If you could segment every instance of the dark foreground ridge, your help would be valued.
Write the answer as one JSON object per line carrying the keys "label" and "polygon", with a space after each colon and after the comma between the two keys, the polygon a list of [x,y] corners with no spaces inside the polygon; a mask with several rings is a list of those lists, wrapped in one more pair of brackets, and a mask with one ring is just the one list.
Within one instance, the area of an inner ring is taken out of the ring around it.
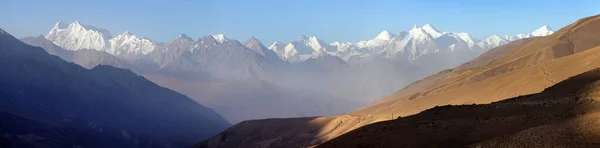
{"label": "dark foreground ridge", "polygon": [[570,78],[544,90],[540,93],[518,97],[488,104],[472,105],[461,105],[455,106],[449,105],[432,108],[415,115],[365,126],[326,142],[318,147],[342,147],[346,148],[353,147],[574,147],[597,147],[600,143],[600,124],[596,122],[600,119],[600,103],[598,103],[600,91],[600,68]]}
{"label": "dark foreground ridge", "polygon": [[41,48],[27,45],[0,29],[0,64],[2,68],[0,72],[0,126],[0,147],[185,147],[219,132],[230,125],[211,109],[204,107],[185,96],[159,86],[128,70],[105,66],[98,66],[89,70],[75,64],[66,62],[55,56],[50,55]]}

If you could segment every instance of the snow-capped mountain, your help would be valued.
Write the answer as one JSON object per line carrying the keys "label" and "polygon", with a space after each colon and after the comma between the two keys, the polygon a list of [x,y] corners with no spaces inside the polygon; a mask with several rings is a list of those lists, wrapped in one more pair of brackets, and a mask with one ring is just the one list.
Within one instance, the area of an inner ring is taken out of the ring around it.
{"label": "snow-capped mountain", "polygon": [[61,22],[56,23],[52,29],[45,37],[49,40],[62,47],[68,50],[90,49],[94,49],[108,52],[109,53],[115,53],[113,51],[105,49],[111,44],[107,41],[112,37],[108,32],[108,31],[89,26],[85,26],[79,23],[79,21],[76,21],[68,25]]}
{"label": "snow-capped mountain", "polygon": [[224,34],[218,34],[214,35],[210,35],[220,43],[222,43],[229,40],[230,39],[226,38]]}
{"label": "snow-capped mountain", "polygon": [[372,48],[384,45],[386,44],[394,37],[389,31],[385,30],[380,33],[374,38],[370,40],[364,41],[358,41],[360,42],[356,43],[356,47],[361,48]]}
{"label": "snow-capped mountain", "polygon": [[[475,47],[476,41],[471,36],[465,33],[439,32],[436,28],[429,24],[421,26],[414,25],[409,31],[401,32],[390,38],[386,37],[387,31],[380,33],[377,38],[366,42],[380,41],[376,46],[365,46],[361,51],[366,52],[361,54],[355,54],[360,56],[371,55],[396,60],[408,60],[410,61],[415,60],[422,56],[430,54],[439,53],[453,52],[456,50],[462,50],[474,52],[480,52],[479,47]],[[378,38],[383,37],[385,38]]]}
{"label": "snow-capped mountain", "polygon": [[[426,24],[422,26],[421,29],[434,38],[438,38],[444,34],[446,33],[441,33],[431,25],[430,24]],[[416,28],[416,25],[415,26]]]}
{"label": "snow-capped mountain", "polygon": [[273,51],[277,53],[279,55],[283,54],[280,52],[284,51],[284,49],[286,45],[286,44],[279,41],[276,41],[268,47],[268,49]]}
{"label": "snow-capped mountain", "polygon": [[245,42],[244,41],[244,46],[247,48],[252,50],[258,54],[263,57],[264,60],[268,63],[273,66],[277,66],[282,64],[284,63],[275,52],[270,50],[261,43],[257,38],[253,37],[252,37]]}
{"label": "snow-capped mountain", "polygon": [[[433,26],[429,24],[421,26],[414,25],[410,30],[393,34],[386,30],[379,33],[375,38],[354,43],[348,42],[333,42],[328,44],[314,36],[300,36],[295,40],[288,43],[276,42],[267,48],[277,54],[279,58],[292,62],[297,62],[306,60],[312,58],[318,58],[321,53],[325,53],[340,57],[341,59],[346,60],[356,57],[377,56],[390,59],[400,59],[415,60],[422,56],[430,54],[460,51],[464,50],[476,53],[480,53],[488,49],[496,47],[517,39],[538,36],[545,36],[554,33],[552,29],[545,25],[529,34],[519,34],[515,36],[511,36],[507,35],[503,37],[495,35],[480,41],[472,38],[469,34],[465,33],[442,32],[438,30]],[[160,45],[149,39],[139,38],[127,31],[113,38],[107,30],[81,24],[78,20],[68,25],[59,21],[45,37],[45,38],[62,47],[68,50],[92,49],[109,53],[116,56],[128,59],[137,59],[149,54],[158,49],[164,53],[173,48]],[[213,46],[235,40],[227,38],[222,33],[208,36],[215,41],[205,40],[199,43],[184,35],[179,37],[184,40],[175,40],[186,47],[177,47],[192,52],[200,46],[209,46],[209,42]],[[253,48],[247,47],[258,53],[259,55],[266,56],[262,50],[256,50],[261,48]],[[187,39],[188,43],[184,43]],[[193,46],[191,42],[195,42]]]}
{"label": "snow-capped mountain", "polygon": [[58,22],[45,37],[45,38],[62,47],[68,50],[76,51],[82,49],[91,49],[106,52],[115,55],[127,56],[132,54],[135,55],[145,55],[155,50],[157,44],[149,39],[141,39],[130,33],[126,32],[113,38],[107,30],[81,24],[78,20],[66,26],[63,22]]}
{"label": "snow-capped mountain", "polygon": [[[494,35],[480,41],[473,38],[467,33],[442,32],[438,30],[430,24],[426,24],[422,26],[415,25],[408,31],[401,32],[395,35],[391,35],[388,31],[383,31],[377,35],[374,39],[362,41],[344,46],[344,52],[338,52],[334,54],[346,60],[353,57],[377,56],[392,59],[407,59],[413,61],[423,56],[437,53],[466,52],[474,53],[469,55],[475,56],[489,49],[500,46],[514,40],[519,39],[537,36],[544,36],[552,34],[554,31],[549,27],[545,25],[529,34],[520,34],[516,36],[507,36],[502,37]],[[333,42],[332,45],[339,45],[339,42]],[[468,59],[470,56],[466,56]]]}
{"label": "snow-capped mountain", "polygon": [[478,46],[484,49],[488,49],[500,46],[510,42],[505,39],[497,35],[493,35],[482,41],[477,44]]}
{"label": "snow-capped mountain", "polygon": [[263,56],[264,56],[269,52],[273,52],[266,47],[257,39],[255,37],[251,37],[251,38],[247,40],[244,44],[246,47],[253,50],[259,54]]}
{"label": "snow-capped mountain", "polygon": [[[215,79],[233,79],[264,78],[269,67],[283,63],[275,53],[265,47],[255,38],[250,39],[245,45],[236,40],[230,39],[222,34],[208,35],[195,40],[184,34],[182,34],[169,43],[162,44],[158,44],[149,39],[141,39],[129,32],[125,32],[115,37],[111,37],[109,32],[103,29],[99,29],[95,27],[84,25],[77,21],[67,25],[60,22],[44,37],[48,40],[68,50],[74,51],[78,54],[88,50],[83,49],[95,50],[104,52],[134,64],[142,71],[150,71],[168,74],[178,76],[185,74],[198,80]],[[294,45],[305,46],[319,50],[314,51],[326,51],[325,46],[330,47],[314,37],[308,37],[302,42],[293,43]],[[79,63],[89,63],[94,66],[95,61],[83,61]],[[95,59],[92,57],[80,59],[80,60]]]}
{"label": "snow-capped mountain", "polygon": [[348,50],[353,47],[353,44],[352,43],[348,41],[344,42],[339,42],[335,41],[337,42],[333,42],[328,45],[330,45],[336,47],[337,51],[328,51],[331,52],[340,52]]}
{"label": "snow-capped mountain", "polygon": [[547,36],[553,34],[554,32],[549,26],[545,25],[540,28],[536,30],[529,35],[534,36]]}
{"label": "snow-capped mountain", "polygon": [[[286,44],[281,42],[276,42],[271,45],[269,49],[276,52],[282,59],[292,62],[297,62],[316,57],[317,53],[325,51],[330,54],[337,56],[344,60],[350,59],[353,57],[359,57],[376,56],[388,59],[397,60],[405,60],[413,61],[423,56],[438,53],[443,54],[455,52],[470,52],[469,56],[464,57],[469,58],[490,49],[507,43],[514,40],[524,38],[535,36],[543,36],[552,34],[553,32],[548,26],[544,26],[530,34],[520,34],[516,36],[506,36],[502,37],[494,35],[481,41],[473,38],[467,33],[443,32],[439,31],[432,24],[426,24],[422,26],[415,25],[409,30],[393,34],[386,30],[382,31],[373,39],[360,41],[355,43],[347,42],[333,42],[327,45],[315,37],[301,36],[296,40]],[[453,56],[457,54],[448,54]]]}
{"label": "snow-capped mountain", "polygon": [[108,49],[110,50],[114,50],[113,54],[118,55],[134,53],[135,54],[147,54],[151,52],[156,48],[157,44],[150,40],[146,39],[141,39],[137,37],[129,32],[124,32],[124,33],[113,38],[109,40],[110,45]]}
{"label": "snow-capped mountain", "polygon": [[548,26],[549,25],[545,25],[537,29],[531,33],[527,34],[523,34],[523,33],[515,35],[515,36],[506,35],[505,34],[504,39],[508,41],[512,41],[525,38],[534,37],[547,36],[553,34],[555,31]]}
{"label": "snow-capped mountain", "polygon": [[469,34],[465,33],[457,33],[456,36],[457,36],[461,39],[467,44],[469,48],[474,48],[476,40],[473,39]]}
{"label": "snow-capped mountain", "polygon": [[337,47],[327,44],[323,41],[313,36],[310,37],[305,35],[300,35],[296,40],[284,45],[280,42],[276,42],[269,47],[269,49],[275,52],[283,59],[294,62],[295,61],[303,61],[315,57],[320,54],[324,52],[333,51],[337,51]]}
{"label": "snow-capped mountain", "polygon": [[[409,59],[415,59],[419,56],[426,54],[439,52],[440,50],[435,43],[435,39],[432,34],[436,34],[437,35],[442,34],[435,30],[428,30],[432,28],[419,27],[415,25],[412,29],[407,32],[404,32],[397,35],[391,43],[390,46],[385,47],[384,50],[378,53],[384,57],[389,58],[394,58],[401,55],[408,56]],[[433,33],[431,34],[427,32]]]}

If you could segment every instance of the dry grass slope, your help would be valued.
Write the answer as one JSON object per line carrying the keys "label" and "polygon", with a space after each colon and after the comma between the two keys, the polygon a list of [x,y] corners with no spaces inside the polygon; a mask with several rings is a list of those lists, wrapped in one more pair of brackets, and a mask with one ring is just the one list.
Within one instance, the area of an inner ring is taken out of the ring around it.
{"label": "dry grass slope", "polygon": [[568,79],[537,94],[527,95],[488,104],[476,105],[463,105],[455,106],[449,105],[432,108],[415,115],[365,126],[320,145],[319,147],[342,147],[346,148],[355,147],[465,147],[469,146],[474,147],[597,147],[600,143],[600,125],[597,121],[600,117],[600,70],[596,69]]}

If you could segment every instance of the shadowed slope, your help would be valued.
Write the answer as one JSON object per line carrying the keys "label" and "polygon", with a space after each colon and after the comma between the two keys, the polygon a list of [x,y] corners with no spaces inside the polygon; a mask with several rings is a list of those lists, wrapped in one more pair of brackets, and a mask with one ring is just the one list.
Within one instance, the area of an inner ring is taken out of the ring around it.
{"label": "shadowed slope", "polygon": [[1,120],[0,132],[3,145],[19,147],[72,147],[76,146],[91,147],[177,147],[188,146],[218,132],[229,125],[226,121],[211,109],[204,107],[185,96],[168,89],[159,86],[127,70],[101,65],[88,70],[76,64],[66,62],[55,56],[50,55],[41,48],[27,45],[0,29],[0,65],[4,68],[0,72],[0,117],[11,120]]}
{"label": "shadowed slope", "polygon": [[[280,117],[301,117],[321,115],[332,115],[346,112],[358,108],[359,104],[352,101],[345,101],[325,93],[295,90],[290,88],[282,88],[257,79],[231,80],[207,80],[208,73],[203,73],[201,68],[182,69],[184,70],[200,71],[188,73],[180,70],[153,72],[152,68],[145,68],[143,60],[131,63],[103,51],[83,49],[75,51],[66,50],[56,45],[42,36],[37,37],[29,37],[20,39],[28,44],[41,47],[51,54],[59,56],[64,60],[69,61],[90,69],[98,65],[108,65],[121,68],[126,68],[140,74],[151,81],[159,85],[173,90],[188,96],[201,104],[212,108],[231,123],[237,123],[244,120]],[[244,44],[248,49],[244,48],[236,41],[232,41],[222,46],[232,45],[213,50],[226,49],[241,53],[233,54],[234,57],[220,59],[237,59],[237,56],[249,54],[253,55],[257,52],[265,54],[265,56],[253,56],[256,61],[274,66],[281,66],[276,63],[284,64],[275,53],[267,49],[256,39],[252,38]],[[164,47],[172,50],[167,57],[174,56],[180,56],[188,53],[187,48],[181,48],[177,46],[193,46],[188,44],[195,43],[192,39],[179,38]],[[196,53],[199,54],[215,54],[208,57],[216,57],[222,53]],[[234,67],[221,65],[215,67],[228,68]],[[211,38],[206,37],[206,41],[215,41]],[[209,63],[222,63],[217,60]],[[165,61],[178,59],[172,57]],[[207,52],[214,49],[202,49]],[[255,71],[250,68],[250,72]],[[247,64],[249,62],[241,62]]]}
{"label": "shadowed slope", "polygon": [[[101,51],[89,49],[83,49],[75,51],[66,50],[56,45],[42,36],[36,37],[27,37],[20,40],[29,45],[43,48],[47,52],[52,55],[55,55],[66,61],[75,63],[84,67],[90,69],[98,65],[108,65],[119,68],[133,68],[130,63],[124,60],[118,58],[108,53]],[[131,69],[134,71],[137,69]]]}
{"label": "shadowed slope", "polygon": [[381,122],[365,126],[338,137],[319,146],[320,147],[453,147],[477,146],[496,147],[593,147],[600,144],[600,126],[595,121],[600,118],[600,105],[599,101],[600,85],[600,70],[596,69],[568,79],[544,90],[540,93],[518,97],[488,104],[477,105],[441,106],[426,110],[418,114],[389,121]]}

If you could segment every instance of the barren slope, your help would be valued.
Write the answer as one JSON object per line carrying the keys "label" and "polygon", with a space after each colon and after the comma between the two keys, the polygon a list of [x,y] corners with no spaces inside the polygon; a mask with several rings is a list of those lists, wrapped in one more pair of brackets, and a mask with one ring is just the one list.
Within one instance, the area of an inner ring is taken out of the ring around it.
{"label": "barren slope", "polygon": [[570,78],[551,87],[538,94],[527,95],[488,104],[476,105],[462,105],[456,106],[448,105],[429,109],[418,114],[389,121],[381,122],[365,126],[338,137],[319,146],[320,147],[342,147],[346,148],[353,147],[464,147],[468,146],[475,147],[597,147],[600,143],[600,124],[596,122],[600,117],[600,68],[586,73]]}

